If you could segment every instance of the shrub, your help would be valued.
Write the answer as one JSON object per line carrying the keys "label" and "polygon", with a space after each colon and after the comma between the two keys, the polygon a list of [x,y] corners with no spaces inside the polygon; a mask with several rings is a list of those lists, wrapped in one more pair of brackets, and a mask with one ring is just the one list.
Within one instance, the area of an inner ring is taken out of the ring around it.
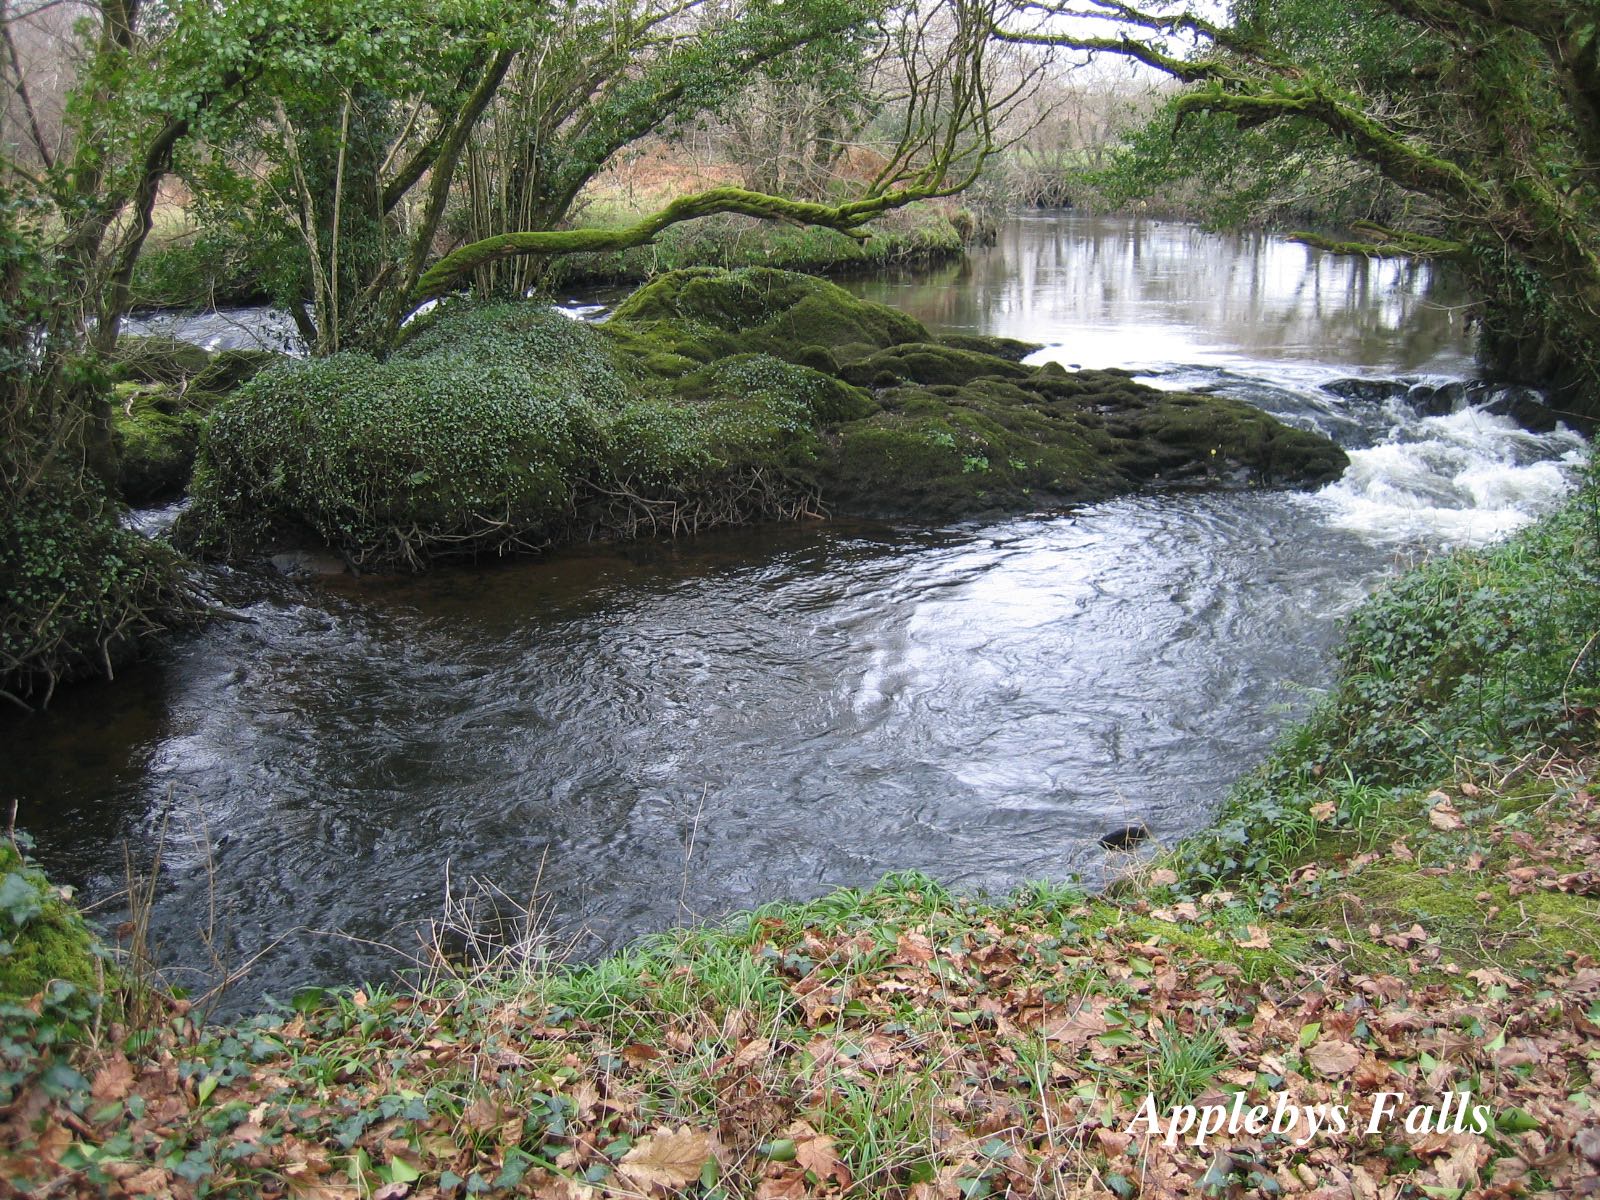
{"label": "shrub", "polygon": [[198,610],[197,597],[173,550],[144,538],[121,525],[118,506],[90,480],[73,480],[70,486],[37,488],[14,500],[0,538],[0,681],[20,698],[39,696],[46,702],[58,681],[93,673],[111,674],[114,663],[132,654],[137,640],[193,618]]}
{"label": "shrub", "polygon": [[469,346],[460,351],[393,359],[382,364],[362,353],[347,353],[265,373],[220,407],[211,421],[193,487],[194,503],[180,534],[198,549],[232,556],[255,551],[284,525],[299,526],[363,566],[419,566],[429,558],[474,555],[545,543],[572,505],[572,473],[598,439],[595,411],[571,378],[509,357],[498,361],[476,357]]}
{"label": "shrub", "polygon": [[266,372],[219,407],[208,429],[193,490],[195,504],[180,524],[179,537],[202,552],[234,557],[262,550],[279,536],[310,533],[362,566],[416,569],[433,559],[497,553],[571,539],[631,537],[646,529],[681,532],[741,521],[792,516],[810,507],[814,489],[790,472],[815,456],[817,420],[871,403],[837,380],[763,356],[748,356],[689,375],[673,393],[667,381],[619,364],[611,337],[538,304],[447,307],[424,320],[387,362],[352,352]]}

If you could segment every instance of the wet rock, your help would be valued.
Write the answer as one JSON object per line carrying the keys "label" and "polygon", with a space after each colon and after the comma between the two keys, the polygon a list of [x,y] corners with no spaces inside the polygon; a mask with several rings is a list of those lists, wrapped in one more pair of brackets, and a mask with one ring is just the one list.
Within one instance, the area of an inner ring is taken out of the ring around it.
{"label": "wet rock", "polygon": [[1551,407],[1543,394],[1531,388],[1516,386],[1495,389],[1483,410],[1496,415],[1508,417],[1530,432],[1541,434],[1552,433],[1560,422],[1558,415]]}
{"label": "wet rock", "polygon": [[728,271],[705,267],[671,272],[642,287],[619,305],[604,329],[625,354],[644,361],[663,355],[706,363],[741,353],[765,353],[785,360],[815,366],[825,353],[835,364],[847,364],[891,346],[934,340],[920,321],[887,306],[861,301],[833,283],[810,276],[763,268]]}
{"label": "wet rock", "polygon": [[226,351],[213,355],[198,347],[162,336],[122,339],[111,357],[114,375],[122,380],[114,385],[112,401],[114,435],[118,453],[118,485],[124,499],[132,505],[146,505],[179,495],[187,487],[196,458],[203,421],[227,394],[282,357],[265,351]]}
{"label": "wet rock", "polygon": [[303,579],[338,576],[348,573],[348,566],[342,559],[329,552],[303,549],[273,554],[269,560],[274,569],[286,577],[292,579]]}
{"label": "wet rock", "polygon": [[938,339],[940,344],[955,349],[984,354],[1013,362],[1019,362],[1030,354],[1043,348],[1042,344],[1031,343],[1005,337],[967,334],[945,334]]}
{"label": "wet rock", "polygon": [[1019,363],[1035,346],[1013,340],[961,334],[937,338],[907,315],[859,299],[825,281],[767,269],[727,272],[696,270],[665,275],[623,303],[605,329],[623,352],[650,368],[667,355],[670,365],[757,352],[834,376],[869,402],[838,410],[815,468],[824,501],[836,514],[944,518],[990,512],[1036,509],[1119,494],[1147,484],[1194,486],[1316,485],[1338,477],[1348,460],[1326,437],[1289,428],[1252,406],[1224,398],[1165,392],[1137,384],[1126,371],[1069,371],[1054,362],[1033,368]]}
{"label": "wet rock", "polygon": [[1411,377],[1390,379],[1341,379],[1322,385],[1322,390],[1349,401],[1374,404],[1400,399],[1421,416],[1444,416],[1471,408],[1479,408],[1494,415],[1509,417],[1531,432],[1541,434],[1552,432],[1559,422],[1558,414],[1551,409],[1545,396],[1533,388],[1473,380],[1451,380],[1439,382]]}
{"label": "wet rock", "polygon": [[1414,383],[1405,393],[1405,401],[1417,414],[1425,416],[1446,416],[1469,405],[1469,385],[1461,381],[1451,381],[1444,384],[1434,384],[1426,382]]}
{"label": "wet rock", "polygon": [[1119,830],[1106,834],[1099,839],[1099,845],[1109,850],[1131,850],[1150,838],[1150,830],[1142,823],[1125,826]]}
{"label": "wet rock", "polygon": [[1361,403],[1378,404],[1407,394],[1411,386],[1410,382],[1394,379],[1347,378],[1321,384],[1322,390],[1340,398]]}

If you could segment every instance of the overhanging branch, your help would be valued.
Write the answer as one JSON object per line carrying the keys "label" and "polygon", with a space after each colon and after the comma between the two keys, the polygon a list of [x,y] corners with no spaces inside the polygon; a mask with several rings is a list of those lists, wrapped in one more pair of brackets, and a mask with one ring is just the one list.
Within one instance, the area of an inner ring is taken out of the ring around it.
{"label": "overhanging branch", "polygon": [[1468,253],[1468,247],[1463,243],[1371,226],[1357,226],[1357,232],[1368,233],[1381,240],[1363,242],[1336,239],[1310,232],[1296,232],[1288,235],[1288,239],[1333,254],[1374,258],[1403,258],[1413,260],[1437,260],[1459,257]]}
{"label": "overhanging branch", "polygon": [[443,295],[478,268],[508,258],[529,255],[557,256],[589,252],[614,252],[648,244],[665,229],[682,222],[721,213],[738,213],[758,218],[833,229],[857,240],[867,239],[860,227],[885,212],[920,200],[955,194],[962,185],[917,185],[888,191],[836,206],[788,199],[734,187],[721,187],[681,197],[629,227],[512,232],[474,242],[445,256],[421,277],[411,296],[413,305]]}

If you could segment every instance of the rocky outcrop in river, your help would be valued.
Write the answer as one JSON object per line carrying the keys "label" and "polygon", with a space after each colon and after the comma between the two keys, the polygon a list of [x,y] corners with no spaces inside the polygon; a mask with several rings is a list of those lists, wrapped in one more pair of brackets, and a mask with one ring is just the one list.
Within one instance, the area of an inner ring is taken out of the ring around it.
{"label": "rocky outcrop in river", "polygon": [[362,566],[416,568],[431,560],[826,513],[941,518],[1059,506],[1151,486],[1316,485],[1337,477],[1348,460],[1336,445],[1235,400],[1145,388],[1120,371],[1072,371],[1020,362],[1032,347],[1005,339],[935,336],[913,318],[812,277],[767,269],[696,269],[667,274],[625,300],[605,326],[583,326],[540,304],[445,305],[385,362],[353,352],[270,370],[226,401],[213,418],[181,536],[192,548],[224,557],[248,556],[285,542],[320,540]]}

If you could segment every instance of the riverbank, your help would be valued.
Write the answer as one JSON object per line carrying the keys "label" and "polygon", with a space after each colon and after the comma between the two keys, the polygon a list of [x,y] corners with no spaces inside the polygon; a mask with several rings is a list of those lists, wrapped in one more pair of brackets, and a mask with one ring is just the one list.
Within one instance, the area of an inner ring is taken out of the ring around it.
{"label": "riverbank", "polygon": [[[66,991],[8,1009],[7,1177],[56,1182],[55,1194],[422,1195],[1176,1195],[1471,1196],[1584,1193],[1597,1185],[1592,1064],[1600,1053],[1600,925],[1593,860],[1600,841],[1592,755],[1600,680],[1591,655],[1600,612],[1600,488],[1592,477],[1560,510],[1497,547],[1444,557],[1404,576],[1353,615],[1338,684],[1327,700],[1234,795],[1211,832],[1133,870],[1108,896],[1041,884],[998,903],[952,895],[920,876],[736,917],[720,928],[667,933],[596,964],[563,969],[519,954],[516,938],[472,964],[436,968],[421,986],[306,995],[295,1008],[204,1031],[181,1001],[131,1028]],[[1334,1106],[1351,1133],[1328,1128],[1150,1138],[1135,1118],[1150,1094],[1162,1119],[1173,1104],[1228,1113],[1238,1110]],[[78,1036],[68,1051],[50,1048],[63,1028]]]}

